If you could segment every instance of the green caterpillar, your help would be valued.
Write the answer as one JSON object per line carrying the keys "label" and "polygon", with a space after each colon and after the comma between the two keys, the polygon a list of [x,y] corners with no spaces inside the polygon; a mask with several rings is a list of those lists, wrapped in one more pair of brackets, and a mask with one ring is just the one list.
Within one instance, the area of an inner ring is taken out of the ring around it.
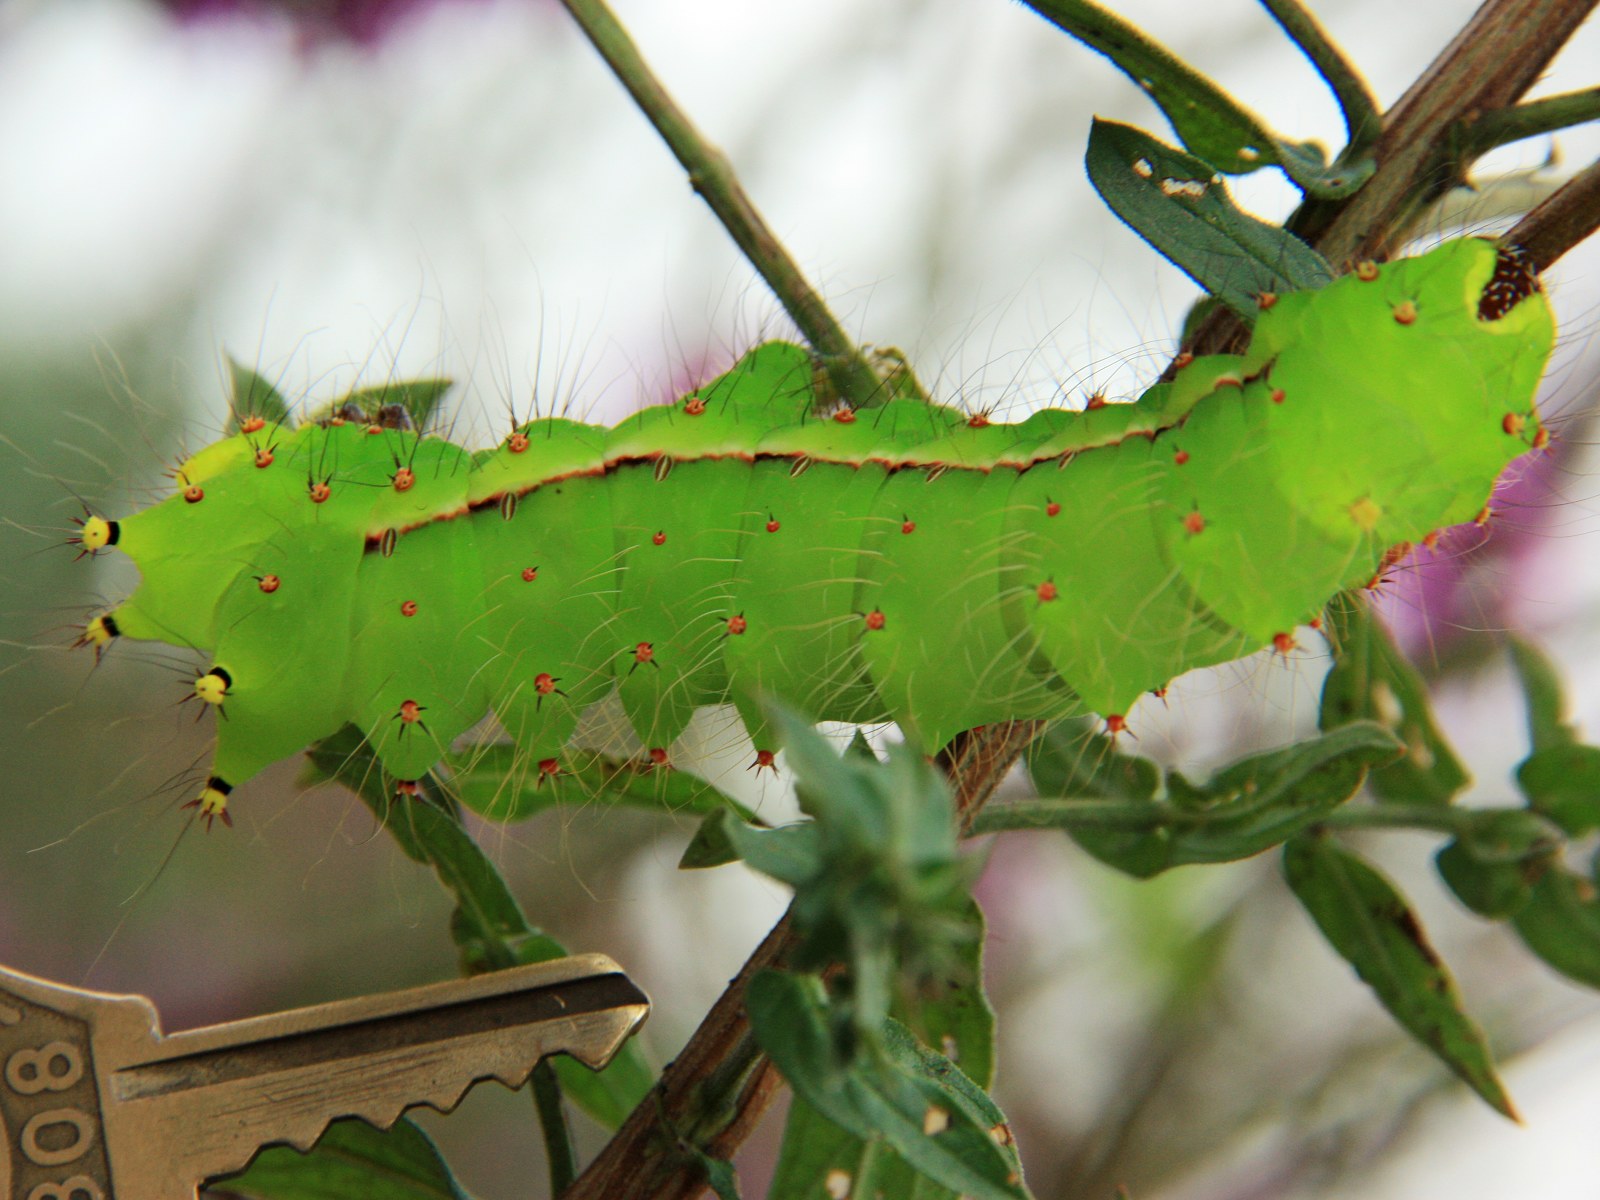
{"label": "green caterpillar", "polygon": [[205,817],[226,816],[227,794],[269,764],[353,721],[406,793],[488,709],[546,774],[586,708],[617,687],[631,724],[659,762],[698,706],[734,702],[757,748],[756,766],[770,766],[776,749],[760,697],[777,695],[819,720],[898,723],[912,741],[933,750],[962,730],[995,721],[1097,712],[1117,731],[1134,700],[1184,672],[1292,641],[1337,589],[1364,584],[1437,528],[1484,517],[1492,484],[1512,458],[1547,443],[1532,400],[1555,334],[1547,303],[1517,252],[1464,238],[1419,257],[1361,268],[1318,291],[1266,297],[1247,353],[1190,360],[1134,403],[1040,412],[1014,425],[911,399],[821,413],[810,355],[790,343],[761,344],[710,385],[605,429],[553,417],[520,425],[496,447],[474,452],[359,410],[291,428],[255,417],[181,466],[177,494],[120,522],[89,516],[78,539],[87,552],[116,545],[138,563],[143,581],[127,602],[90,622],[81,640],[100,649],[117,635],[197,648],[211,657],[193,692],[220,712],[215,759],[197,804]]}

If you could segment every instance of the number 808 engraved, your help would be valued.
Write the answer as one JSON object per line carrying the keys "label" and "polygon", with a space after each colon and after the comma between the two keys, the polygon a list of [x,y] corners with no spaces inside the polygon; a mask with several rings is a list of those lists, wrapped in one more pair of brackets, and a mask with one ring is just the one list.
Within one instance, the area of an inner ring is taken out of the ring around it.
{"label": "number 808 engraved", "polygon": [[0,1200],[111,1200],[110,1174],[96,1083],[90,1053],[90,1028],[85,1021],[32,1004],[16,994],[0,990],[0,1137]]}

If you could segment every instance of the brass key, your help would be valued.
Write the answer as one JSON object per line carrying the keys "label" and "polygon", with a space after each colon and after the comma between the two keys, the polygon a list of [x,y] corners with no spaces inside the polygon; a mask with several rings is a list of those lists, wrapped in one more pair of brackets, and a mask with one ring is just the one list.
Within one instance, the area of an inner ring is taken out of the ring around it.
{"label": "brass key", "polygon": [[451,1106],[476,1082],[491,1078],[520,1087],[540,1058],[564,1051],[596,1070],[605,1065],[648,1014],[648,1000],[608,957],[592,953],[478,976],[163,1035],[154,1006],[144,997],[102,994],[64,987],[0,968],[0,1200],[193,1200],[203,1180],[242,1169],[261,1146],[280,1142],[307,1150],[334,1119],[357,1116],[386,1129],[411,1105]]}

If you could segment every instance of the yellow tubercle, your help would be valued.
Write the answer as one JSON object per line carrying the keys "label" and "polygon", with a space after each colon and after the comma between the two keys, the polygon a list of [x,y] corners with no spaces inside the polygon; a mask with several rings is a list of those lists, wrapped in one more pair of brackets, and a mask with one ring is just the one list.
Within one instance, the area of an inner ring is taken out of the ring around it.
{"label": "yellow tubercle", "polygon": [[231,682],[229,675],[222,668],[215,668],[199,677],[194,682],[194,695],[206,704],[219,705],[226,699]]}
{"label": "yellow tubercle", "polygon": [[84,550],[92,553],[113,544],[114,523],[98,516],[89,516],[83,520],[78,541]]}

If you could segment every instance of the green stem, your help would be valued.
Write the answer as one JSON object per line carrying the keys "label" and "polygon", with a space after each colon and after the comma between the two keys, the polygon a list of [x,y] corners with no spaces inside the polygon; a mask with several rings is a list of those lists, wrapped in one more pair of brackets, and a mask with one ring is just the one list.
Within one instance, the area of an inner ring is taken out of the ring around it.
{"label": "green stem", "polygon": [[1561,94],[1489,112],[1464,125],[1464,136],[1473,154],[1481,154],[1496,147],[1600,118],[1600,86]]}
{"label": "green stem", "polygon": [[838,393],[857,408],[883,402],[885,390],[861,351],[847,335],[748,197],[724,154],[707,141],[653,73],[626,30],[603,0],[562,0],[565,6],[684,168],[695,191],[700,194],[749,261],[762,276],[821,359]]}
{"label": "green stem", "polygon": [[531,1089],[542,1132],[548,1165],[551,1197],[558,1197],[573,1183],[577,1173],[577,1162],[560,1084],[550,1060],[544,1058],[534,1067],[531,1077]]}
{"label": "green stem", "polygon": [[1339,157],[1343,162],[1358,156],[1376,141],[1381,130],[1381,119],[1375,99],[1355,68],[1331,40],[1311,12],[1296,0],[1262,0],[1264,6],[1315,67],[1337,98],[1347,130],[1347,145]]}

